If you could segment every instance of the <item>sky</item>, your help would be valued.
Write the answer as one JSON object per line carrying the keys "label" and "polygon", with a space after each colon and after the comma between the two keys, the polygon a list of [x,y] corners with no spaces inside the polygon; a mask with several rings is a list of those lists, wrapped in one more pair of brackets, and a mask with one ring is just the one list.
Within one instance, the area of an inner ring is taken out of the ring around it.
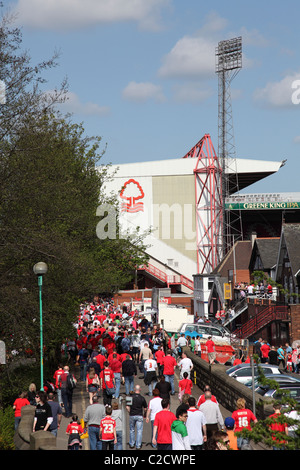
{"label": "sky", "polygon": [[68,99],[61,107],[62,112],[72,112],[74,122],[82,123],[87,136],[100,136],[106,151],[102,159],[103,164],[116,164],[181,158],[206,134],[210,134],[214,147],[218,152],[218,78],[215,72],[215,50],[219,41],[241,36],[243,47],[243,66],[231,84],[233,122],[236,158],[288,162],[275,174],[247,188],[243,193],[300,192],[300,33],[299,22],[300,4],[295,0],[279,1],[256,1],[226,0],[203,2],[199,0],[29,0],[5,0],[5,10],[15,15],[15,25],[21,28],[23,36],[22,48],[27,50],[34,64],[52,56],[55,49],[60,51],[59,66],[45,74],[45,92],[59,86],[66,77],[68,81]]}

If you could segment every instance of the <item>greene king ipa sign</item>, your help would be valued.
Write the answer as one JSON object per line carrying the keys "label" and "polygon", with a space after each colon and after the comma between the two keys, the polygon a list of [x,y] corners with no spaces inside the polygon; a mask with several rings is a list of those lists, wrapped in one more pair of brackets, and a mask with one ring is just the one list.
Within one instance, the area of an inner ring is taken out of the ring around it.
{"label": "greene king ipa sign", "polygon": [[250,202],[244,202],[242,203],[227,203],[225,206],[227,210],[261,210],[282,209],[300,209],[300,202]]}

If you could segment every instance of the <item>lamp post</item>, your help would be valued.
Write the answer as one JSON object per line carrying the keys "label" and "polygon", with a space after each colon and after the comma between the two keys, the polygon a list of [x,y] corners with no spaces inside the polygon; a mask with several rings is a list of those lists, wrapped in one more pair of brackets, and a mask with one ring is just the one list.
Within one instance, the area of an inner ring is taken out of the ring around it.
{"label": "lamp post", "polygon": [[44,391],[43,381],[44,383],[43,376],[43,327],[42,306],[42,291],[43,275],[47,273],[48,269],[48,268],[47,264],[43,262],[38,262],[40,263],[35,264],[33,268],[33,272],[38,276],[39,296],[40,319],[40,360],[41,382],[41,388],[40,390]]}

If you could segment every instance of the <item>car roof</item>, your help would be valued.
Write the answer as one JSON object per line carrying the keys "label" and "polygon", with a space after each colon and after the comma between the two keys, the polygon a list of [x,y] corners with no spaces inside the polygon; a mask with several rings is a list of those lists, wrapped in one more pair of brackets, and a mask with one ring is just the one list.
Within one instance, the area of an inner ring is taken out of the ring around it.
{"label": "car roof", "polygon": [[[234,366],[229,367],[226,371],[228,373],[232,372],[241,368],[247,367],[251,367],[251,364],[249,363],[241,363],[243,364],[238,364]],[[279,370],[279,366],[270,364],[254,364],[255,367],[259,366],[263,368],[275,368]]]}

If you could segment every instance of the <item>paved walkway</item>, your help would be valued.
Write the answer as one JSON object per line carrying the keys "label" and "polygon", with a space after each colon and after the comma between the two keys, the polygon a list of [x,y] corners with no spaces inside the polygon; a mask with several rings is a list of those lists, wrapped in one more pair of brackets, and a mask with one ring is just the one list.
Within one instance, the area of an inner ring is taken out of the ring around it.
{"label": "paved walkway", "polygon": [[[78,414],[79,420],[83,418],[86,409],[89,404],[89,399],[88,394],[86,391],[85,383],[78,381],[77,386],[73,393],[73,413]],[[60,429],[58,432],[57,441],[57,450],[67,450],[68,438],[66,431],[67,426],[70,422],[70,418],[66,418],[63,416]],[[151,423],[144,422],[142,450],[152,450],[151,443]],[[175,412],[179,405],[178,394],[179,371],[176,371],[175,376],[175,386],[176,394],[171,399],[171,411]],[[140,374],[138,370],[138,374],[135,378],[135,384],[139,384],[141,386],[142,394],[145,398],[147,403],[149,403],[150,397],[146,395],[148,388],[144,383],[143,379],[139,378]],[[202,392],[198,386],[194,385],[192,395],[197,399]],[[89,450],[89,443],[87,438],[82,441],[82,450]],[[230,412],[222,407],[220,407],[224,420],[227,416],[231,416]],[[79,376],[79,367],[75,367],[74,374],[77,379]],[[125,397],[125,386],[121,385],[120,394]],[[129,431],[129,426],[127,425],[128,430],[127,433],[127,446],[126,450],[128,449]],[[100,397],[100,401],[102,404],[102,397]],[[129,421],[129,417],[127,417],[127,424]]]}

